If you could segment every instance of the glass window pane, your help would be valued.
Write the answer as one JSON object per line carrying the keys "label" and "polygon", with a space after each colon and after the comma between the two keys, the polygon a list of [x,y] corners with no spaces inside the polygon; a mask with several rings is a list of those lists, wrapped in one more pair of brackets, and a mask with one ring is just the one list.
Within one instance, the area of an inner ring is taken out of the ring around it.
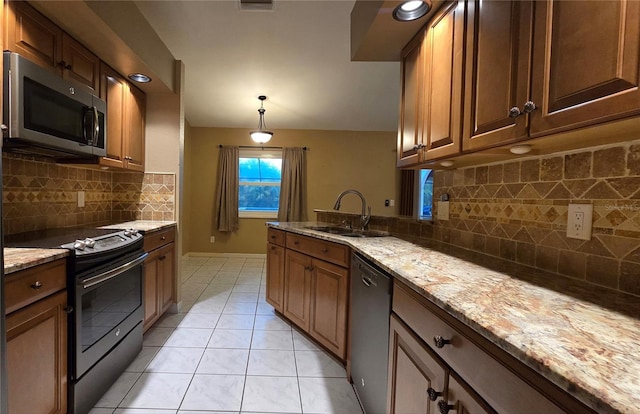
{"label": "glass window pane", "polygon": [[266,186],[254,185],[239,185],[239,211],[277,211],[279,203],[280,187],[270,185]]}
{"label": "glass window pane", "polygon": [[421,219],[427,219],[432,217],[433,193],[433,171],[426,169],[420,171],[420,205],[419,214]]}
{"label": "glass window pane", "polygon": [[239,158],[239,173],[240,181],[260,181],[260,174],[259,159],[255,158]]}

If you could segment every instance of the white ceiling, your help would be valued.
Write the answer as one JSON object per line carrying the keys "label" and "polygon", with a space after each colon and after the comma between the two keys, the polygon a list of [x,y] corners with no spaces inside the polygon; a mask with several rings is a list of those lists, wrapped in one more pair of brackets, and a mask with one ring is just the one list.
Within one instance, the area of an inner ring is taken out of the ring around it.
{"label": "white ceiling", "polygon": [[350,14],[354,0],[274,0],[273,11],[240,11],[239,0],[215,0],[210,1],[136,1],[137,6],[176,59],[185,62],[185,111],[188,122],[195,127],[256,128],[258,121],[259,95],[267,95],[265,119],[269,130],[296,129],[397,131],[400,67],[399,62],[350,62]]}

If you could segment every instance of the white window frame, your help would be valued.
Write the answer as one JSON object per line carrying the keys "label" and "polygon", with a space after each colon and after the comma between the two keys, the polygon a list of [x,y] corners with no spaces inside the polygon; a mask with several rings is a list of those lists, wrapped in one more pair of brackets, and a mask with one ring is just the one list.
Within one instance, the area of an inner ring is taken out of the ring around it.
{"label": "white window frame", "polygon": [[[239,158],[269,158],[282,159],[282,151],[277,149],[245,148],[241,148],[239,151]],[[265,218],[270,219],[278,217],[278,210],[274,211],[248,211],[240,210],[240,204],[239,207],[238,214],[239,218]],[[281,181],[278,183],[268,183],[246,182],[239,181],[239,185],[259,185],[263,186],[266,185],[281,187]]]}

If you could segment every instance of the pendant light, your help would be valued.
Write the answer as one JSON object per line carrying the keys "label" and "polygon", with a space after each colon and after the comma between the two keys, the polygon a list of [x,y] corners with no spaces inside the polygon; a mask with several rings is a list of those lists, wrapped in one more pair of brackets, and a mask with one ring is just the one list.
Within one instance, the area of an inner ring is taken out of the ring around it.
{"label": "pendant light", "polygon": [[266,124],[264,120],[264,113],[267,111],[263,108],[263,104],[267,97],[263,95],[257,97],[261,102],[261,106],[258,110],[259,114],[259,121],[258,130],[251,131],[250,134],[251,138],[257,143],[265,143],[269,141],[273,136],[273,132],[266,130]]}

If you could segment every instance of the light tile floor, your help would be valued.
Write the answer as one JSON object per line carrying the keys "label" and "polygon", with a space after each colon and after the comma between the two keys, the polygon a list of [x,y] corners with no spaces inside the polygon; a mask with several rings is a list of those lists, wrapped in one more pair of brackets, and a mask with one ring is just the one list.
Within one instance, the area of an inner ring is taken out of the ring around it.
{"label": "light tile floor", "polygon": [[182,283],[182,313],[165,315],[145,334],[142,352],[100,400],[89,414],[185,414],[244,413],[322,413],[363,414],[342,365],[277,315],[264,299],[265,283],[265,259],[235,256],[231,257],[192,257],[184,260],[180,272]]}

